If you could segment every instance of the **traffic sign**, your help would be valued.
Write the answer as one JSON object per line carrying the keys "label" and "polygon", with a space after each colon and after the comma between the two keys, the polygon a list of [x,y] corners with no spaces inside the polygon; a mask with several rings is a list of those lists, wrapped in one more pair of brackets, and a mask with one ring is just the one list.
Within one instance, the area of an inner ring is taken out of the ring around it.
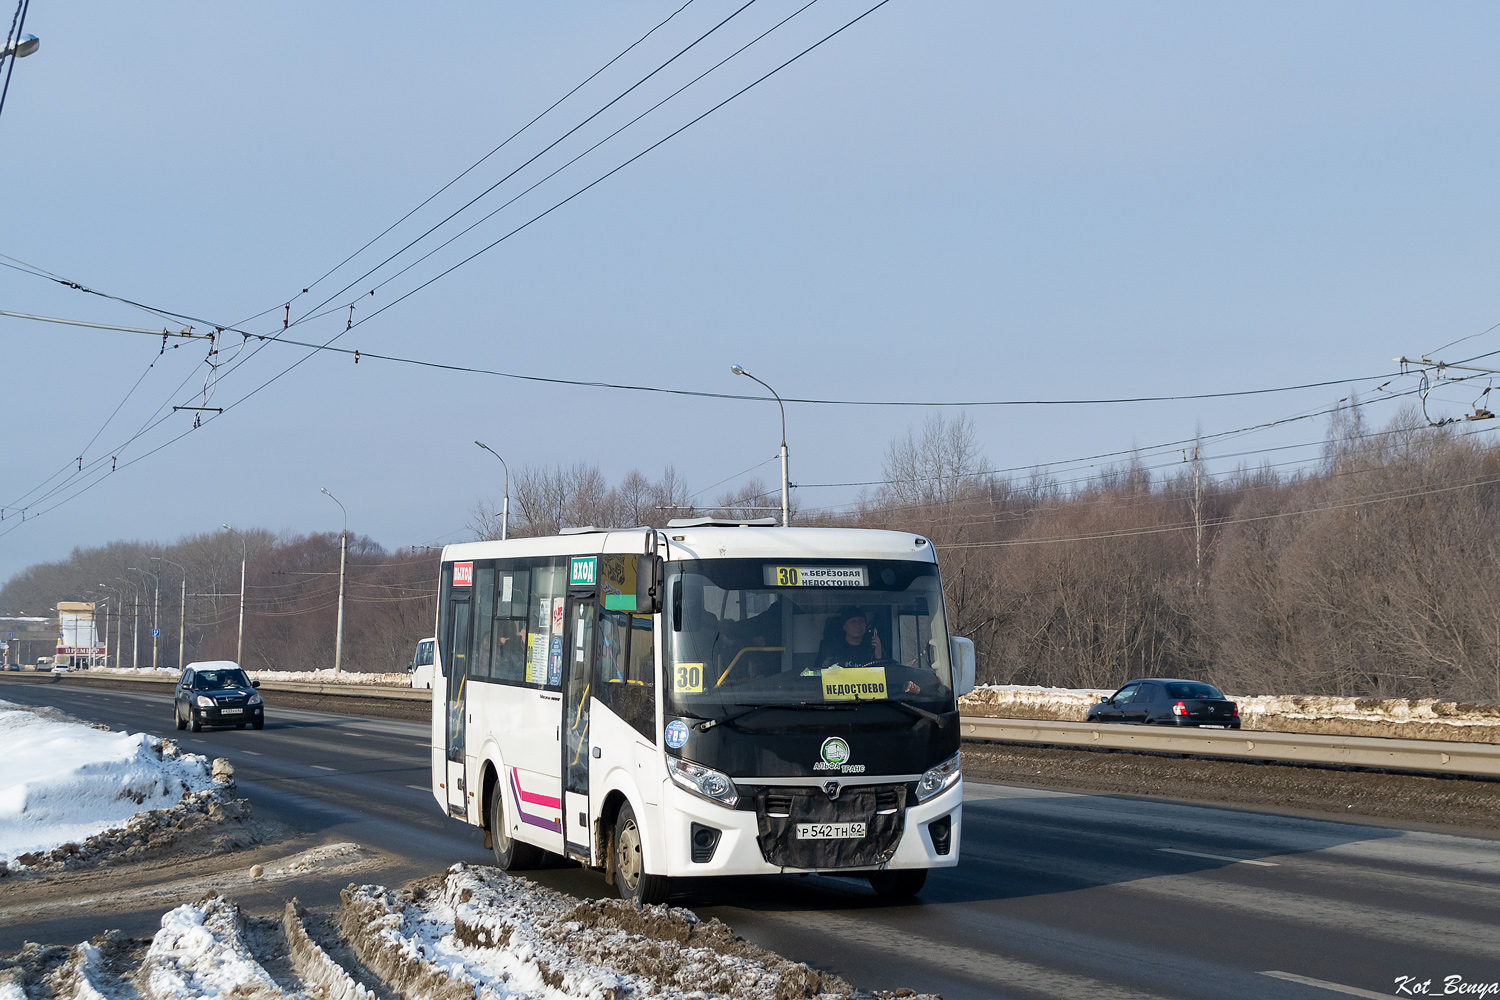
{"label": "traffic sign", "polygon": [[152,637],[155,638],[160,637],[161,631],[159,628],[153,628],[151,632]]}

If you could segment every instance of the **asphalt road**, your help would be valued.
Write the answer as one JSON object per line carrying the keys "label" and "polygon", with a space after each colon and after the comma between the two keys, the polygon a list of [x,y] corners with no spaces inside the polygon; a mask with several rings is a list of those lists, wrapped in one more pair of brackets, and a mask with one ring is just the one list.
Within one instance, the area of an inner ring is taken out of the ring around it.
{"label": "asphalt road", "polygon": [[[1450,975],[1467,984],[1500,982],[1500,841],[1121,797],[969,783],[961,866],[933,873],[918,903],[894,906],[878,902],[863,882],[823,877],[775,877],[686,884],[675,902],[724,920],[745,938],[873,989],[906,986],[957,1000],[982,997],[1195,998],[1320,998],[1397,995],[1399,975],[1440,995]],[[478,831],[444,818],[427,791],[427,728],[407,723],[288,710],[269,712],[265,731],[175,732],[168,699],[161,695],[10,683],[0,686],[0,700],[57,706],[81,718],[184,740],[186,749],[233,760],[241,790],[257,810],[303,831],[366,844],[405,859],[381,881],[438,871],[455,861],[486,862]],[[149,935],[158,914],[98,914],[89,925],[0,927],[0,951],[13,950],[23,938],[70,944],[110,926]],[[601,875],[574,868],[534,873],[537,881],[583,896],[607,893]],[[313,906],[335,899],[337,885],[310,885],[296,891]]]}

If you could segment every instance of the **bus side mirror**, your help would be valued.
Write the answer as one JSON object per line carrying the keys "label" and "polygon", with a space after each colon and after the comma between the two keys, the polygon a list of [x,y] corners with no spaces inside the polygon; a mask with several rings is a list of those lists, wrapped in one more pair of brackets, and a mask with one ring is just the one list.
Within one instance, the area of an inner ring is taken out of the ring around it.
{"label": "bus side mirror", "polygon": [[972,639],[960,637],[949,637],[950,659],[954,675],[954,687],[955,695],[960,697],[973,691],[975,686],[975,648]]}
{"label": "bus side mirror", "polygon": [[643,554],[638,559],[636,571],[636,602],[635,613],[640,614],[659,614],[662,610],[662,557],[652,554]]}

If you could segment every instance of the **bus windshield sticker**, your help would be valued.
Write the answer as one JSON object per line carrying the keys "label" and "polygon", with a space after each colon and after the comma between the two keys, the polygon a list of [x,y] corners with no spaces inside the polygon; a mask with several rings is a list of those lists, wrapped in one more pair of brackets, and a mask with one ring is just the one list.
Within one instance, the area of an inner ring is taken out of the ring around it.
{"label": "bus windshield sticker", "polygon": [[597,557],[590,556],[588,557],[571,557],[570,563],[569,586],[595,586],[597,581]]}
{"label": "bus windshield sticker", "polygon": [[680,749],[688,742],[689,728],[682,720],[674,720],[665,727],[665,742],[670,749]]}
{"label": "bus windshield sticker", "polygon": [[765,587],[868,587],[868,572],[866,566],[781,566],[768,564],[763,567]]}
{"label": "bus windshield sticker", "polygon": [[822,675],[823,696],[825,701],[881,700],[887,698],[886,672],[884,667],[859,667],[855,668],[833,668],[825,670]]}
{"label": "bus windshield sticker", "polygon": [[561,684],[562,676],[563,648],[563,640],[561,634],[554,634],[551,639],[548,674],[548,684],[554,686]]}
{"label": "bus windshield sticker", "polygon": [[525,680],[526,684],[540,684],[546,675],[546,652],[548,644],[545,635],[539,634],[533,634],[529,637],[530,649],[530,655],[527,663]]}
{"label": "bus windshield sticker", "polygon": [[674,676],[674,690],[680,693],[702,693],[703,687],[703,663],[679,663],[675,665]]}
{"label": "bus windshield sticker", "polygon": [[473,562],[458,562],[454,564],[453,577],[453,586],[472,587],[473,575]]}

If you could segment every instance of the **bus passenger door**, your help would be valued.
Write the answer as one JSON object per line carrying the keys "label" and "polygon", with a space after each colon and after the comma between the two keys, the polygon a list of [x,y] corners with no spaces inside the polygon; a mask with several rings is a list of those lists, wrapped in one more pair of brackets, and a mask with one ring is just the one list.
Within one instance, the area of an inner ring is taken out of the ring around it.
{"label": "bus passenger door", "polygon": [[592,846],[589,798],[589,764],[590,760],[589,717],[591,667],[597,604],[593,597],[570,597],[567,665],[564,674],[564,737],[562,741],[564,784],[563,826],[566,853],[590,864]]}
{"label": "bus passenger door", "polygon": [[448,651],[446,680],[447,690],[446,754],[447,758],[445,781],[447,812],[461,819],[467,817],[465,773],[466,695],[466,680],[469,670],[471,635],[471,604],[467,594],[455,593],[450,602],[444,647]]}

